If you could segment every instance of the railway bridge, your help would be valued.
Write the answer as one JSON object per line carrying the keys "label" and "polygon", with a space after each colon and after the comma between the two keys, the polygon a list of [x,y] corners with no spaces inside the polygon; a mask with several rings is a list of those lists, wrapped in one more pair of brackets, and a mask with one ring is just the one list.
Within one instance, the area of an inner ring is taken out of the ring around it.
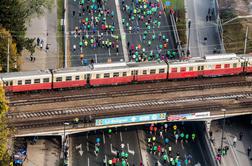
{"label": "railway bridge", "polygon": [[[21,94],[9,95],[11,109],[8,115],[10,125],[17,129],[16,136],[55,135],[61,135],[105,128],[108,127],[117,127],[131,125],[172,121],[205,121],[209,129],[210,120],[224,118],[223,108],[227,117],[248,114],[252,114],[252,97],[251,84],[252,86],[251,76],[233,76],[235,77],[214,78],[166,82],[168,81],[161,82],[108,87],[59,91],[42,92],[33,94]],[[74,123],[75,118],[79,119],[78,123]]]}

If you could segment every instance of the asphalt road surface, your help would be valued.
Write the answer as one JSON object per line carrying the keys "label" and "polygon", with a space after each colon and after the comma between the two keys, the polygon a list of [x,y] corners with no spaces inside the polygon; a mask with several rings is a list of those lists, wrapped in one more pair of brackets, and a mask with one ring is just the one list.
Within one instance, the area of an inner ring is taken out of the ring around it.
{"label": "asphalt road surface", "polygon": [[[135,19],[133,20],[129,19],[129,12],[130,10],[125,9],[127,10],[123,10],[123,6],[121,2],[120,4],[121,6],[122,20],[125,20],[124,27],[126,33],[127,45],[128,46],[135,45],[133,46],[136,47],[140,44],[141,45],[141,49],[145,48],[145,52],[148,57],[152,51],[154,56],[158,53],[158,49],[157,49],[160,45],[164,43],[164,40],[162,40],[163,35],[164,36],[169,39],[168,46],[167,48],[162,48],[160,54],[160,55],[164,55],[168,51],[166,50],[174,51],[175,46],[174,45],[174,40],[172,36],[172,32],[170,27],[166,16],[164,12],[162,3],[160,3],[160,5],[157,9],[157,10],[156,14],[152,14],[152,16],[146,16],[145,15],[144,20],[138,19],[138,15],[134,15]],[[134,11],[137,7],[136,3],[132,3],[132,1],[128,0],[129,1],[125,1],[125,6],[128,6],[130,8]],[[151,28],[149,31],[145,24],[147,21],[148,23],[148,18],[150,18],[150,24]],[[147,32],[146,39],[144,39],[144,34],[145,30]],[[130,57],[129,60],[131,61],[135,61],[134,58]],[[149,46],[147,41],[151,41],[151,45]],[[161,13],[161,17],[157,16],[160,11]],[[131,26],[133,30],[129,30],[129,26]],[[155,35],[155,39],[153,41],[152,36]],[[159,27],[157,24],[157,22],[161,23]],[[152,4],[153,3],[157,1],[151,0]],[[157,21],[156,24],[154,24],[155,19]],[[159,35],[162,36],[160,41]],[[127,28],[127,23],[129,23],[129,25]],[[157,60],[158,58],[154,59],[152,60]],[[140,51],[138,50],[138,52],[142,52]]]}
{"label": "asphalt road surface", "polygon": [[[200,132],[202,132],[196,129],[192,123],[187,123],[183,124],[179,123],[168,123],[168,127],[167,132],[163,132],[163,138],[161,137],[160,136],[159,132],[150,134],[148,131],[149,126],[145,128],[145,140],[148,140],[148,138],[152,138],[154,136],[157,138],[156,143],[157,147],[159,145],[165,148],[168,152],[168,147],[171,146],[172,148],[171,155],[169,155],[175,159],[177,154],[179,154],[179,160],[181,161],[181,165],[184,166],[185,164],[185,158],[188,158],[188,156],[192,156],[191,162],[190,165],[194,165],[198,163],[199,163],[203,166],[203,165],[207,165],[208,161],[208,160],[204,155],[204,149],[201,147],[200,142],[202,138],[196,133]],[[150,165],[154,165],[158,162],[163,165],[167,165],[162,158],[162,156],[157,154],[155,156],[153,153],[149,153],[149,163]],[[173,127],[175,125],[177,126],[177,130],[175,130],[179,133],[189,134],[189,138],[188,141],[185,141],[181,142],[180,135],[176,144]],[[196,139],[193,141],[191,138],[192,133],[196,134]],[[168,138],[170,142],[166,145],[164,139]]]}
{"label": "asphalt road surface", "polygon": [[[129,153],[128,161],[130,165],[139,165],[142,160],[148,160],[149,165],[153,166],[158,160],[161,165],[168,165],[163,163],[162,156],[148,152],[146,156],[141,156],[145,153],[142,152],[141,145],[147,146],[147,141],[148,137],[152,137],[154,134],[150,135],[148,131],[148,126],[136,126],[132,127],[126,127],[115,129],[114,127],[110,138],[108,133],[108,129],[104,130],[100,130],[94,131],[87,133],[81,133],[70,136],[70,165],[75,166],[90,166],[88,165],[96,166],[104,164],[104,159],[109,160],[116,156],[116,151],[120,151],[122,142],[125,146],[122,151]],[[183,144],[179,141],[175,144],[175,138],[173,134],[173,128],[174,123],[169,123],[167,132],[163,132],[164,138],[169,138],[169,143],[168,145],[172,147],[172,151],[171,156],[174,158],[179,151],[180,156],[181,164],[183,166],[185,165],[184,161],[187,156],[192,155],[191,165],[197,164],[199,162],[202,166],[208,164],[208,160],[204,154],[205,149],[201,146],[200,142],[202,138],[197,133],[201,131],[197,131],[192,123],[187,123],[183,125],[180,123],[176,123],[178,130],[190,134],[190,138],[186,144],[185,140]],[[159,131],[155,136],[157,137],[156,144],[162,147],[169,148],[165,146],[164,139],[159,136]],[[97,137],[100,139],[100,151],[96,157],[95,153],[95,146]],[[193,142],[191,139],[191,135],[194,132],[196,133],[196,138]],[[139,136],[139,131],[145,132],[144,137]]]}
{"label": "asphalt road surface", "polygon": [[[111,138],[107,133],[107,130],[87,133],[78,134],[71,136],[72,154],[73,158],[69,160],[73,166],[99,166],[103,164],[105,159],[109,160],[116,156],[116,151],[121,151],[121,144],[123,143],[125,146],[122,151],[129,153],[128,160],[131,165],[136,164],[134,165],[139,165],[141,159],[139,147],[136,130],[130,129],[125,131],[125,128],[121,128],[111,134]],[[100,151],[96,157],[95,152],[95,144],[97,138],[101,138],[100,147]],[[80,150],[82,150],[84,154],[81,154]]]}
{"label": "asphalt road surface", "polygon": [[[101,20],[95,27],[93,22],[91,18],[98,17],[99,13],[98,11],[93,13],[89,13],[87,9],[87,4],[90,8],[93,3],[90,1],[85,1],[84,6],[85,11],[83,13],[83,7],[81,7],[78,0],[72,0],[68,2],[68,12],[70,35],[71,60],[72,66],[78,66],[83,65],[79,55],[84,54],[84,59],[88,59],[89,64],[91,59],[93,59],[95,63],[102,63],[107,62],[110,58],[112,62],[119,61],[123,60],[122,45],[120,40],[117,42],[114,36],[120,35],[117,17],[117,13],[115,4],[115,0],[106,0],[108,1],[101,6],[102,11],[109,10],[109,14],[105,16],[99,18],[106,18],[107,25],[111,25],[114,23],[115,30],[113,34],[105,31],[101,29]],[[101,41],[105,41],[108,40],[115,43],[119,45],[119,50],[117,54],[116,48],[108,48],[106,47],[102,48],[97,46],[96,48],[91,47],[91,43],[90,41],[91,37],[98,38],[99,34],[101,37]],[[91,29],[84,32],[83,28],[79,34],[75,32],[77,26],[79,30],[82,26],[82,19],[86,19],[87,17],[91,24]],[[88,45],[86,48],[83,43],[82,50],[79,45],[80,41],[84,41],[86,40],[88,41]],[[93,28],[94,26],[97,32],[93,33]],[[74,52],[74,45],[76,46],[76,50]],[[112,13],[115,15],[112,17]]]}
{"label": "asphalt road surface", "polygon": [[[126,41],[135,46],[141,45],[141,48],[145,48],[146,55],[148,55],[152,52],[153,56],[157,57],[159,51],[159,57],[166,54],[168,50],[173,51],[175,47],[174,40],[172,36],[172,30],[166,17],[163,11],[163,6],[161,2],[157,12],[162,11],[159,18],[157,14],[151,18],[150,20],[152,25],[145,40],[143,38],[143,34],[147,29],[145,23],[147,20],[147,15],[144,21],[136,19],[134,21],[130,21],[130,25],[132,26],[132,30],[130,33],[125,24],[121,27],[119,27],[118,18],[121,23],[124,18],[127,22],[128,12],[122,10],[122,6],[121,1],[118,1],[119,11],[116,7],[116,0],[107,0],[107,2],[102,5],[101,9],[110,12],[105,16],[107,25],[114,25],[114,32],[113,34],[109,32],[102,29],[102,25],[101,20],[96,27],[94,21],[90,21],[93,20],[99,15],[99,12],[90,13],[87,9],[87,5],[91,6],[93,3],[91,1],[85,1],[83,8],[79,3],[81,2],[78,0],[72,0],[68,2],[68,15],[70,35],[69,36],[70,40],[71,58],[71,62],[72,66],[80,66],[84,63],[90,63],[91,59],[96,63],[101,63],[121,61],[125,60],[124,56],[129,56],[124,54],[128,54],[128,52],[123,51],[122,44],[122,40]],[[119,47],[117,53],[116,47],[112,48],[103,47],[96,46],[96,48],[93,48],[90,43],[91,38],[97,39],[100,35],[100,44],[103,41],[110,41],[116,45],[117,43]],[[160,40],[159,35],[164,36],[169,40],[167,48],[163,48],[158,51],[157,47],[164,43],[165,40]],[[82,20],[86,20],[88,18],[91,26],[89,30],[83,30],[85,29],[82,23]],[[128,0],[124,2],[125,4],[134,8],[136,7],[132,1]],[[159,26],[153,24],[154,19],[161,23]],[[154,40],[150,40],[154,34],[156,36]],[[85,40],[88,41],[88,46],[85,46]],[[148,43],[149,39],[152,45],[148,46]],[[80,42],[83,41],[83,46],[80,47]],[[126,35],[122,35],[122,31],[126,33]],[[93,31],[93,27],[95,27],[95,34]],[[156,60],[160,58],[155,58],[150,60]],[[79,57],[83,56],[84,61]],[[127,47],[125,42],[123,47]],[[151,0],[152,3],[157,1]],[[117,12],[121,12],[119,16]],[[120,37],[116,40],[117,36]],[[85,11],[82,11],[84,7]],[[119,29],[123,27],[123,30]],[[132,60],[131,56],[129,59]],[[100,17],[101,19],[104,17]]]}

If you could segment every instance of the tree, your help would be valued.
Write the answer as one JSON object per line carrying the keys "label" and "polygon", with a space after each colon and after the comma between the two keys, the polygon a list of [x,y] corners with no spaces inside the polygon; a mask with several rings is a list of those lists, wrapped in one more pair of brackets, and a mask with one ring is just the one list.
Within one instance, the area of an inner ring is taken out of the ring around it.
{"label": "tree", "polygon": [[24,47],[26,27],[25,28],[26,15],[25,11],[22,7],[22,3],[20,3],[20,0],[1,0],[0,7],[0,25],[10,31],[11,34],[14,40],[17,45],[16,45],[18,53],[20,53]]}
{"label": "tree", "polygon": [[39,16],[44,14],[45,10],[45,9],[49,9],[50,10],[52,8],[53,0],[19,0],[23,3],[22,4],[24,11],[25,9],[26,17],[29,18],[34,14],[37,14]]}
{"label": "tree", "polygon": [[10,165],[8,164],[10,160],[10,156],[8,152],[8,140],[10,137],[10,130],[7,123],[8,123],[7,119],[6,114],[8,111],[8,102],[5,97],[5,92],[1,85],[0,90],[0,165]]}
{"label": "tree", "polygon": [[26,27],[25,23],[30,19],[33,14],[35,14],[40,15],[44,13],[44,9],[46,8],[51,9],[53,0],[1,0],[0,7],[0,25],[10,31],[15,42],[16,42],[17,52],[19,53],[24,49],[22,48],[27,48],[31,53],[33,49],[32,47],[32,43],[28,43],[33,41],[25,37]]}
{"label": "tree", "polygon": [[7,61],[8,47],[8,43],[9,41],[10,50],[10,57],[9,61],[10,67],[10,71],[13,71],[17,70],[18,67],[17,60],[19,56],[19,54],[17,52],[16,43],[12,40],[12,36],[11,36],[10,32],[9,32],[4,28],[0,28],[0,66],[1,70],[0,71],[6,71],[7,67]]}

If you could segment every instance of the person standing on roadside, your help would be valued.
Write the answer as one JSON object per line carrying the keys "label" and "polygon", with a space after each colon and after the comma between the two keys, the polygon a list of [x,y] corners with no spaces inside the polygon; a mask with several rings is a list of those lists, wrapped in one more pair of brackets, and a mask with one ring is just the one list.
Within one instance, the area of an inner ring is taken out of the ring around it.
{"label": "person standing on roadside", "polygon": [[233,140],[233,146],[236,147],[237,137],[235,136]]}
{"label": "person standing on roadside", "polygon": [[239,141],[241,141],[243,136],[243,132],[240,132],[239,135]]}
{"label": "person standing on roadside", "polygon": [[248,158],[250,155],[251,149],[250,145],[247,150]]}

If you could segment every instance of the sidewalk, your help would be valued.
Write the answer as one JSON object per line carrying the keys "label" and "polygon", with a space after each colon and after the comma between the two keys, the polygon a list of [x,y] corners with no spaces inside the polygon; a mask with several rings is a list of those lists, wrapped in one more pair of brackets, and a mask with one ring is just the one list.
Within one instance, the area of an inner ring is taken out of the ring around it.
{"label": "sidewalk", "polygon": [[[44,41],[43,48],[41,51],[39,47],[36,47],[35,52],[33,55],[36,58],[34,62],[30,62],[30,55],[29,51],[25,50],[22,52],[21,63],[21,71],[25,71],[40,70],[51,68],[57,68],[59,65],[59,60],[57,38],[57,0],[54,0],[54,4],[53,4],[51,12],[50,12],[46,9],[45,8],[45,13],[43,16],[37,17],[32,18],[30,22],[28,23],[27,24],[27,28],[26,37],[31,38],[35,38],[35,43],[37,42],[37,38],[39,38]],[[49,48],[48,52],[46,52],[46,44],[48,44]]]}
{"label": "sidewalk", "polygon": [[[251,154],[249,159],[247,155],[247,149],[250,144],[251,147],[252,143],[252,128],[248,128],[236,122],[233,122],[233,123],[225,125],[225,130],[223,143],[223,147],[227,146],[228,144],[229,148],[229,151],[228,149],[227,155],[222,158],[222,165],[225,166],[251,166],[252,164],[252,160],[249,160],[252,156]],[[211,131],[213,132],[213,136],[215,140],[215,147],[216,153],[218,148],[220,148],[221,144],[222,127],[221,122],[219,125],[218,121],[213,121],[211,125]],[[239,139],[239,132],[243,132],[244,137],[243,135],[242,141],[237,140],[236,147],[235,147],[231,144],[233,144],[233,139],[236,135],[237,139]]]}
{"label": "sidewalk", "polygon": [[140,149],[143,161],[142,161],[144,166],[151,166],[151,162],[149,161],[150,157],[149,153],[147,151],[147,147],[146,149],[147,145],[145,139],[145,137],[146,139],[145,134],[143,130],[137,130],[138,137],[139,139]]}
{"label": "sidewalk", "polygon": [[35,145],[28,144],[27,149],[27,157],[23,165],[24,166],[58,166],[59,164],[60,150],[59,144],[57,145],[55,139],[50,140],[40,139],[42,140],[38,140]]}

